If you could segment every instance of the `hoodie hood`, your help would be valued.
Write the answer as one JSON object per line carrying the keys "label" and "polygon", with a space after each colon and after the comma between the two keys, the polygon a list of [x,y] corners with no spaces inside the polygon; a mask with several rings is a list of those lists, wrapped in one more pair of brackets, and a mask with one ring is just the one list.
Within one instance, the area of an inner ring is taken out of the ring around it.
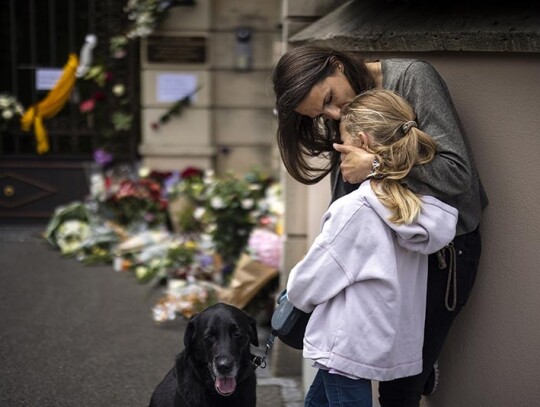
{"label": "hoodie hood", "polygon": [[359,188],[361,194],[365,197],[366,201],[388,226],[396,233],[398,244],[406,249],[424,254],[432,254],[443,248],[453,240],[455,236],[458,217],[458,209],[446,204],[431,196],[420,196],[422,203],[422,207],[420,212],[416,219],[410,224],[396,224],[388,220],[393,213],[381,203],[373,191],[369,180],[365,180]]}

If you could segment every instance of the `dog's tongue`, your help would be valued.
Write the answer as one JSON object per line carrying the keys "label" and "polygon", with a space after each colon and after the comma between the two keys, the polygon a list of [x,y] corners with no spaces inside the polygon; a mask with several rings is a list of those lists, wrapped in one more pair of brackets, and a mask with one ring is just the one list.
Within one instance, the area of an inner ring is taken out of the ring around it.
{"label": "dog's tongue", "polygon": [[222,395],[226,396],[231,394],[235,391],[236,385],[236,379],[233,377],[217,377],[215,383],[215,387],[218,392]]}

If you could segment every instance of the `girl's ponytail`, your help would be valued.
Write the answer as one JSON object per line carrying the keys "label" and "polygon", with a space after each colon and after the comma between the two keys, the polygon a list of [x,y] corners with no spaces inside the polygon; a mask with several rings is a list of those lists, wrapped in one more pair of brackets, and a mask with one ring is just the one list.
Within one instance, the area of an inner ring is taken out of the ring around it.
{"label": "girl's ponytail", "polygon": [[424,132],[416,127],[410,127],[403,137],[390,146],[381,146],[377,154],[380,163],[377,175],[371,182],[378,199],[393,213],[389,220],[397,224],[409,224],[414,220],[421,210],[421,201],[413,192],[404,185],[402,180],[407,176],[413,166],[430,162],[436,154],[436,146],[434,141]]}

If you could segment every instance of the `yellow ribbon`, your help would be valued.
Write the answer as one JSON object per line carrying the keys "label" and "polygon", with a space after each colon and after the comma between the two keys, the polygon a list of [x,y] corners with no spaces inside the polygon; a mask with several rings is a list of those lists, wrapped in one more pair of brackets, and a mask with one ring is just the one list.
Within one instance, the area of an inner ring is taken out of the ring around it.
{"label": "yellow ribbon", "polygon": [[70,95],[76,80],[76,70],[78,66],[78,57],[74,54],[70,54],[67,62],[59,79],[55,85],[49,92],[45,98],[36,104],[28,108],[21,119],[21,127],[23,131],[29,131],[33,128],[37,143],[36,147],[38,154],[43,154],[49,151],[49,145],[47,132],[42,119],[47,119],[56,115],[63,107],[67,101]]}

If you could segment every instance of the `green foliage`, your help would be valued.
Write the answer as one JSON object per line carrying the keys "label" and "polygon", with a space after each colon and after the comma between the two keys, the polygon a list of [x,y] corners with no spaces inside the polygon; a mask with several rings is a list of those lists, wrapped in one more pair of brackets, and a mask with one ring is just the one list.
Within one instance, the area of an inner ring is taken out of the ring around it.
{"label": "green foliage", "polygon": [[264,199],[266,190],[272,181],[269,176],[254,170],[242,178],[230,173],[221,178],[199,175],[182,179],[172,190],[170,195],[178,199],[183,198],[185,202],[176,217],[177,224],[183,233],[191,233],[202,230],[210,235],[216,252],[221,256],[225,264],[234,264],[246,246],[251,232],[256,224],[261,214],[260,202]]}

